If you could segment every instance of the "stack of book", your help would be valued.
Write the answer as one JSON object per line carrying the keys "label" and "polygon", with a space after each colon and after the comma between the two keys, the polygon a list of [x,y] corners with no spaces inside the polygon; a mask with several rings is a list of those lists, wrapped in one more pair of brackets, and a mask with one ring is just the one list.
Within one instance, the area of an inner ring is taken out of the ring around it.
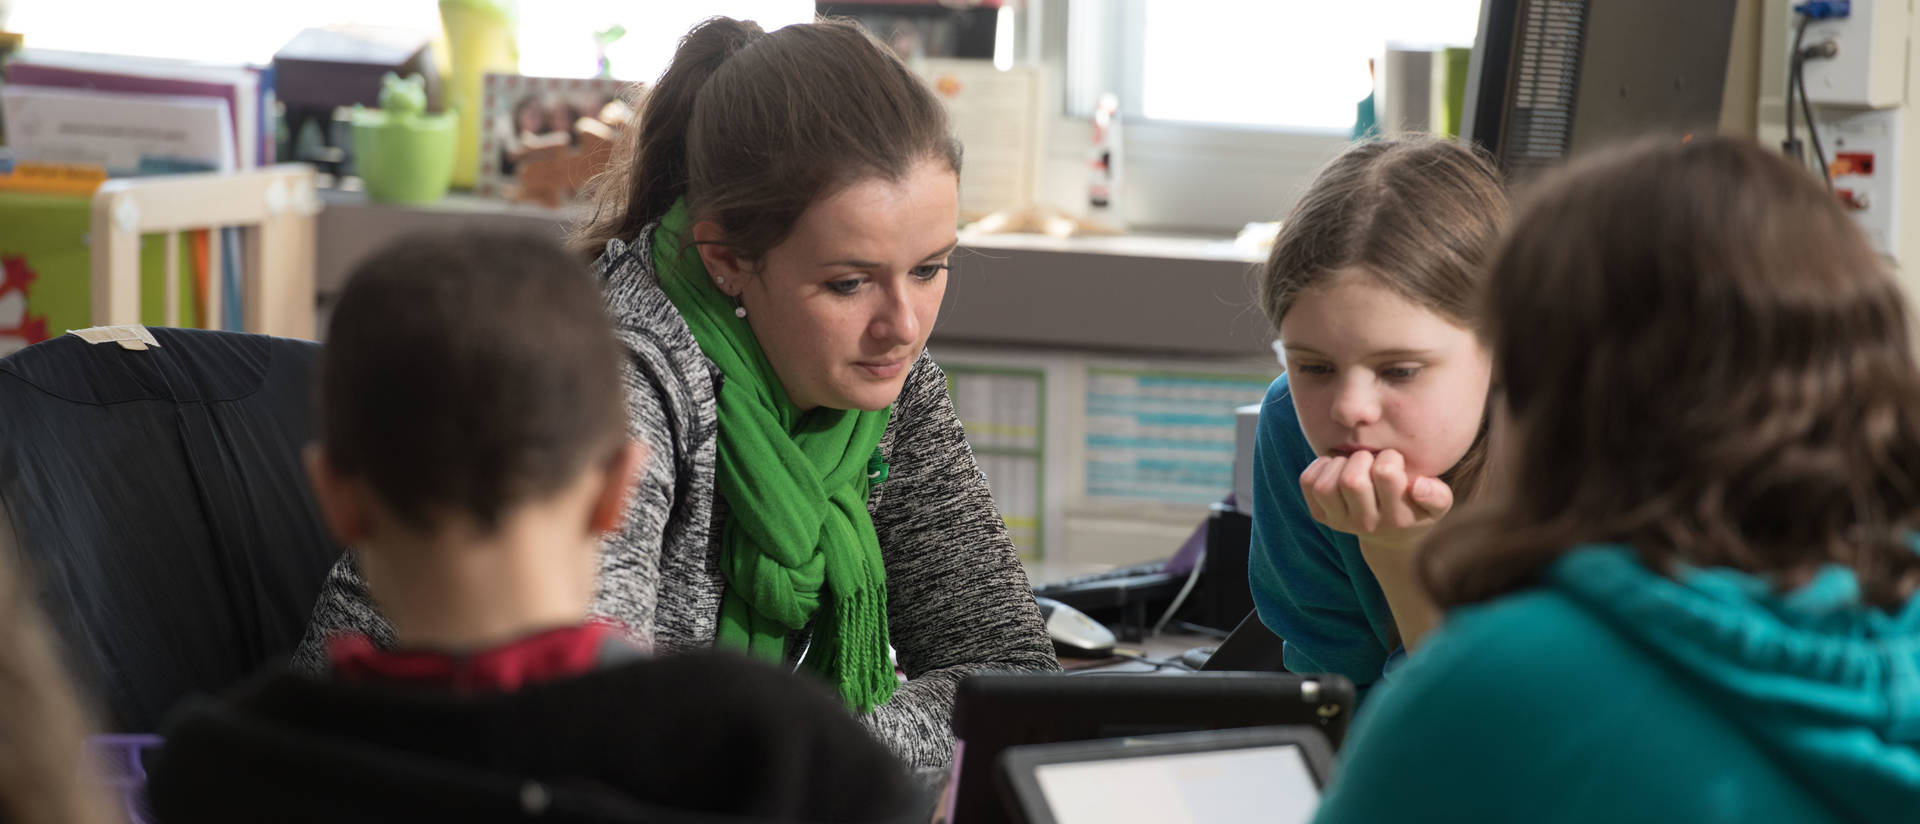
{"label": "stack of book", "polygon": [[[5,124],[5,162],[0,170],[0,262],[8,276],[0,283],[0,354],[73,328],[89,326],[87,234],[92,190],[107,177],[193,172],[227,172],[274,163],[274,109],[271,69],[153,58],[27,49],[15,53],[7,64],[5,85],[0,87],[0,114]],[[179,269],[187,280],[180,317],[198,325],[213,325],[205,310],[208,289],[221,288],[227,328],[239,328],[241,233],[232,228],[183,236]],[[144,271],[160,270],[164,240],[152,237],[143,249]],[[208,272],[208,245],[220,244],[220,272]],[[142,315],[163,315],[157,303]],[[164,290],[145,288],[143,295],[159,295]]]}
{"label": "stack of book", "polygon": [[11,153],[19,162],[99,165],[112,176],[192,170],[229,171],[273,163],[273,95],[270,69],[163,59],[28,49],[16,54],[7,66],[7,83],[0,91]]}

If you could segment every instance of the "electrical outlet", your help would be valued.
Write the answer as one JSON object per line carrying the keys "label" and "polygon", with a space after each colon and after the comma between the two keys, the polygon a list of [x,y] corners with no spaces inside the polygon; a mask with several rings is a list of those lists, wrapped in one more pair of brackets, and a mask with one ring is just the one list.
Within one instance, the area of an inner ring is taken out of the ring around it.
{"label": "electrical outlet", "polygon": [[1803,65],[1804,81],[1809,100],[1814,104],[1874,108],[1888,108],[1903,105],[1906,88],[1907,37],[1911,12],[1908,0],[1851,0],[1849,16],[1814,21],[1807,28],[1802,48],[1811,48],[1830,41],[1838,48],[1833,57],[1809,59]]}
{"label": "electrical outlet", "polygon": [[1890,257],[1896,256],[1898,208],[1898,178],[1900,171],[1897,154],[1906,110],[1861,110],[1842,112],[1828,110],[1820,113],[1820,132],[1830,154],[1828,168],[1835,193],[1875,250]]}

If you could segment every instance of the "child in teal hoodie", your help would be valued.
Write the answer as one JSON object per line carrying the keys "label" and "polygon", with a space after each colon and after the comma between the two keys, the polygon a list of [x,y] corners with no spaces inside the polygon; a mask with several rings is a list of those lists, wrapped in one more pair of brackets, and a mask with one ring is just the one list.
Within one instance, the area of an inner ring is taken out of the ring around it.
{"label": "child in teal hoodie", "polygon": [[1890,274],[1821,184],[1779,156],[1747,141],[1716,138],[1644,144],[1600,155],[1545,183],[1519,218],[1491,268],[1488,305],[1496,384],[1497,484],[1487,496],[1434,529],[1416,559],[1421,581],[1447,618],[1362,712],[1317,821],[1601,821],[1768,822],[1920,820],[1920,525],[1920,373],[1913,360],[1904,301]]}

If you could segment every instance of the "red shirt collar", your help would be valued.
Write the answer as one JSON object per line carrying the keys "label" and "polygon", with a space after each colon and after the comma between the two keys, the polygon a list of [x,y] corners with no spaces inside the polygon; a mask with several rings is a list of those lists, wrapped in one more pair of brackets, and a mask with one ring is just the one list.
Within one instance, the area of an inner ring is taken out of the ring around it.
{"label": "red shirt collar", "polygon": [[510,692],[530,684],[578,676],[595,670],[608,643],[619,643],[617,633],[608,625],[594,622],[540,632],[479,652],[460,654],[428,650],[381,650],[365,635],[352,634],[330,637],[326,648],[336,677],[349,682],[393,682],[444,688],[457,692],[499,691]]}

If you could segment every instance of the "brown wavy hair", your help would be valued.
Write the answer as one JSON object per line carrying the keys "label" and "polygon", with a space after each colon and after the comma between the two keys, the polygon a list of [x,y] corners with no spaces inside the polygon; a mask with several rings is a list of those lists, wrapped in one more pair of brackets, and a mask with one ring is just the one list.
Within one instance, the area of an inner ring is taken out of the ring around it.
{"label": "brown wavy hair", "polygon": [[[1260,281],[1259,301],[1275,331],[1298,298],[1306,292],[1327,287],[1344,272],[1361,270],[1382,286],[1485,339],[1481,295],[1485,265],[1508,217],[1509,201],[1500,174],[1483,152],[1423,135],[1356,143],[1324,167],[1285,219]],[[1463,501],[1479,486],[1486,456],[1486,417],[1479,435],[1462,458],[1441,477]]]}
{"label": "brown wavy hair", "polygon": [[1481,601],[1531,584],[1544,569],[1579,544],[1610,542],[1630,545],[1649,568],[1671,573],[1678,564],[1727,567],[1772,576],[1783,589],[1801,582],[1821,564],[1852,567],[1869,602],[1884,606],[1904,602],[1920,581],[1920,557],[1909,543],[1920,509],[1920,375],[1915,371],[1904,299],[1888,270],[1824,187],[1781,156],[1744,139],[1712,138],[1684,143],[1665,140],[1606,152],[1543,181],[1496,256],[1489,279],[1488,306],[1496,382],[1513,426],[1503,447],[1500,488],[1430,534],[1419,563],[1422,581],[1441,607]]}
{"label": "brown wavy hair", "polygon": [[952,134],[944,105],[918,76],[855,23],[837,20],[792,25],[767,33],[754,23],[716,16],[695,27],[682,40],[667,70],[647,94],[638,118],[621,133],[610,167],[590,186],[593,213],[573,234],[572,246],[588,258],[599,255],[610,239],[632,240],[684,196],[694,220],[714,219],[732,251],[754,262],[787,237],[806,207],[846,186],[865,179],[900,180],[923,158],[940,160],[958,175],[962,148]]}

